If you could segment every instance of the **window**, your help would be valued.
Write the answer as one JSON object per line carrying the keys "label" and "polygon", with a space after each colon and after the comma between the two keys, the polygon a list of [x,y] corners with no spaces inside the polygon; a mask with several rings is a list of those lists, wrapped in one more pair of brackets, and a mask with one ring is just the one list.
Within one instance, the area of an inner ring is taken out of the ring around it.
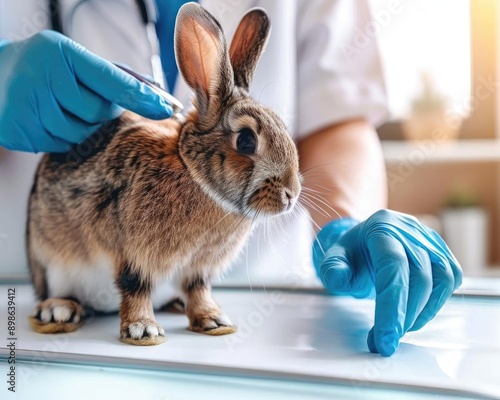
{"label": "window", "polygon": [[371,0],[373,14],[379,26],[380,31],[378,35],[380,49],[385,75],[391,113],[393,119],[399,120],[406,117],[410,112],[413,100],[422,93],[424,79],[431,81],[434,90],[445,98],[450,111],[464,117],[468,116],[470,111],[471,77],[470,25],[471,13],[469,0],[392,0]]}
{"label": "window", "polygon": [[[456,200],[457,194],[466,193],[474,198],[475,207],[487,215],[487,233],[483,241],[489,244],[488,265],[500,265],[500,249],[498,245],[500,238],[500,132],[498,123],[500,94],[497,90],[499,80],[500,32],[500,2],[496,0],[370,0],[375,18],[382,28],[377,34],[386,78],[390,108],[394,118],[379,129],[390,177],[395,177],[389,188],[389,208],[416,215],[431,214],[438,216]],[[447,99],[449,114],[465,118],[455,132],[460,140],[444,140],[432,132],[444,132],[446,127],[428,108],[419,114],[415,112],[415,100],[422,92],[422,74],[426,77],[432,90]],[[430,136],[419,135],[420,141],[406,142],[390,139],[417,138],[408,131],[413,127]],[[479,248],[473,242],[464,239],[463,248]],[[498,273],[499,268],[483,269],[481,273]],[[435,129],[437,123],[441,123],[440,130]],[[483,267],[475,261],[476,266]]]}

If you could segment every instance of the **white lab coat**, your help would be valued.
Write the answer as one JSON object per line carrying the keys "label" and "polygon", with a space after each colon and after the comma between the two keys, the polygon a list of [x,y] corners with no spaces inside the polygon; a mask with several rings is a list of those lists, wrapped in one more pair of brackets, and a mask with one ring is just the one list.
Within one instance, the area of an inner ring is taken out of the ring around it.
{"label": "white lab coat", "polygon": [[[369,0],[202,0],[199,2],[220,20],[227,36],[231,37],[240,19],[250,7],[263,7],[268,12],[272,25],[271,39],[257,69],[251,92],[256,99],[277,111],[286,122],[294,138],[301,138],[321,128],[349,118],[364,117],[376,124],[382,122],[387,112],[385,91],[375,39],[356,49],[354,37],[370,23]],[[142,73],[150,73],[148,47],[144,30],[134,0],[89,0],[89,5],[75,14],[72,25],[65,16],[65,31],[74,39],[96,53],[111,60],[126,63]],[[283,218],[257,231],[249,247],[240,257],[241,266],[236,268],[233,278],[259,286],[271,277],[273,282],[283,284],[314,274],[310,265],[310,226],[304,216],[293,223]],[[0,274],[24,274],[27,270],[24,242],[27,197],[39,155],[8,152],[0,148]],[[34,0],[0,0],[0,39],[20,40],[50,26],[46,2]],[[179,79],[175,95],[187,105],[189,97],[184,81]],[[67,16],[76,0],[61,0],[63,15]]]}

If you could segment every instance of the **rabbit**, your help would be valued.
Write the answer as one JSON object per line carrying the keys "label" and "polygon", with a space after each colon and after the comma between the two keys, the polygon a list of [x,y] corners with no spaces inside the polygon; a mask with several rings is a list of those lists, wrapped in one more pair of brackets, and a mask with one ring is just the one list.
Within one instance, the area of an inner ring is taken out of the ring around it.
{"label": "rabbit", "polygon": [[194,90],[193,107],[183,120],[152,121],[128,112],[103,127],[85,142],[89,151],[63,154],[45,154],[38,167],[29,199],[27,230],[27,250],[30,270],[38,303],[31,321],[33,328],[42,333],[71,332],[82,325],[87,307],[101,312],[97,299],[96,288],[103,286],[112,288],[120,318],[120,341],[134,345],[156,345],[165,341],[164,329],[156,322],[151,297],[157,283],[167,278],[178,284],[191,331],[214,335],[233,333],[237,329],[214,301],[211,291],[211,281],[225,272],[244,245],[250,233],[253,221],[288,212],[294,207],[302,188],[297,149],[280,117],[251,98],[248,89],[270,32],[270,22],[264,10],[252,9],[242,19],[228,48],[221,26],[215,18],[197,3],[186,3],[178,13],[175,31],[175,50],[178,67],[187,83]]}

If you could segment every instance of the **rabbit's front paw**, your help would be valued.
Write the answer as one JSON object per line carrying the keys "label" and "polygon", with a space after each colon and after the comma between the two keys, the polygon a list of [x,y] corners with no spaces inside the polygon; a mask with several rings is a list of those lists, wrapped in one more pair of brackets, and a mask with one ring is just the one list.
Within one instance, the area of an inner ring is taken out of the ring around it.
{"label": "rabbit's front paw", "polygon": [[79,328],[83,324],[84,308],[76,301],[71,299],[61,298],[49,298],[39,303],[35,310],[35,315],[30,318],[31,325],[36,332],[43,333],[55,333],[72,332]]}
{"label": "rabbit's front paw", "polygon": [[233,325],[227,316],[223,314],[201,314],[203,315],[198,315],[191,319],[189,328],[188,329],[194,332],[202,333],[210,335],[222,335],[229,334],[233,333],[237,331],[237,327]]}
{"label": "rabbit's front paw", "polygon": [[135,345],[144,346],[157,345],[163,343],[166,339],[164,330],[155,320],[144,319],[133,322],[128,322],[121,325],[120,340],[125,343]]}

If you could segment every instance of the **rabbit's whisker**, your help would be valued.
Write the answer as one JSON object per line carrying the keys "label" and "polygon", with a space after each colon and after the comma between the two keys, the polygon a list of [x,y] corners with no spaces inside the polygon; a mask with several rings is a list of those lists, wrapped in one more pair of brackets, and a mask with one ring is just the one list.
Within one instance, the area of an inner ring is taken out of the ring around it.
{"label": "rabbit's whisker", "polygon": [[325,211],[321,208],[319,208],[313,203],[308,199],[304,197],[301,197],[301,199],[299,201],[311,209],[319,213],[325,217],[329,218],[331,217],[330,214]]}
{"label": "rabbit's whisker", "polygon": [[[257,203],[255,207],[256,211],[251,220],[250,227],[250,231],[252,231],[254,223],[256,222],[256,218],[257,218],[260,212],[260,207],[259,209],[260,202],[264,199],[262,198],[257,201]],[[248,247],[247,245],[246,258],[246,270],[248,282],[250,286],[251,291],[253,292],[253,287],[251,282],[249,269],[248,258]],[[249,215],[248,214],[252,209],[252,204],[250,204],[247,208],[245,215]],[[260,253],[258,248],[259,257],[260,257]],[[258,241],[258,245],[259,247],[259,243]]]}
{"label": "rabbit's whisker", "polygon": [[[320,228],[318,225],[312,218],[304,207],[304,206],[299,203],[296,204],[306,213],[306,214],[308,218],[311,222],[314,226],[315,225],[319,232]],[[321,243],[317,237],[317,235],[314,235],[315,239],[313,240],[317,242],[322,254],[325,254],[325,250],[323,248]]]}
{"label": "rabbit's whisker", "polygon": [[[305,192],[304,191],[301,195],[303,199],[307,199],[314,203],[319,208],[324,211],[317,203],[318,202],[320,203],[335,213],[338,218],[342,219],[342,216],[326,201],[321,197],[319,195]],[[330,217],[330,213],[325,213],[327,214],[326,216]]]}
{"label": "rabbit's whisker", "polygon": [[[307,168],[303,170],[301,170],[301,174],[303,175],[307,173],[315,170],[319,168],[335,166],[344,165],[348,164],[348,162],[344,161],[340,161],[338,162],[333,162],[317,165],[312,166]],[[328,171],[323,171],[326,172]]]}
{"label": "rabbit's whisker", "polygon": [[321,195],[325,195],[330,193],[333,191],[331,190],[328,192],[324,192],[316,190],[306,186],[303,186],[302,189],[302,191],[316,193]]}
{"label": "rabbit's whisker", "polygon": [[210,233],[215,230],[215,229],[226,217],[232,213],[232,211],[229,211],[221,218],[212,226],[208,229],[207,230],[203,236],[204,237]]}
{"label": "rabbit's whisker", "polygon": [[[260,240],[259,240],[257,245],[258,249],[259,257],[260,264],[262,264],[262,260],[261,258],[262,256],[260,250]],[[265,286],[265,282],[261,279],[261,283],[263,287],[265,293],[267,294],[267,290]],[[267,225],[267,219],[265,215],[264,216],[264,224]],[[258,215],[260,214],[262,210],[259,208],[256,215]],[[264,228],[264,232],[266,232],[266,225]]]}

